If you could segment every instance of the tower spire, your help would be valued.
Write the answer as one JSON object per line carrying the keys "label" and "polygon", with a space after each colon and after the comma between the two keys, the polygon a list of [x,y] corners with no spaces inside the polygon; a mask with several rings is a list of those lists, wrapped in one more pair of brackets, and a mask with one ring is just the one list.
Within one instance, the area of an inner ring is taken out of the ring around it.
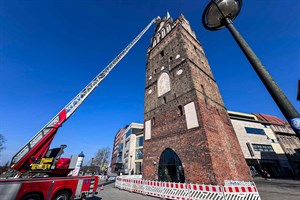
{"label": "tower spire", "polygon": [[167,13],[166,18],[169,19],[171,17],[169,11],[167,9]]}

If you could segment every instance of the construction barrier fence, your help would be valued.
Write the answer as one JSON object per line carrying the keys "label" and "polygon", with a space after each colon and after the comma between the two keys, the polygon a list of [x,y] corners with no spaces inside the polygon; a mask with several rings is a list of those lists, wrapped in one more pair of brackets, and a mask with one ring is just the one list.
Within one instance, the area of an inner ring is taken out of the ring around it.
{"label": "construction barrier fence", "polygon": [[[166,199],[195,200],[261,200],[260,196],[254,183],[252,182],[243,182],[239,186],[238,184],[232,185],[223,186],[215,185],[193,184],[183,183],[176,183],[166,182],[152,181],[132,178],[129,176],[124,177],[120,176],[116,178],[115,187],[120,189],[142,194]],[[237,183],[237,181],[234,182]]]}

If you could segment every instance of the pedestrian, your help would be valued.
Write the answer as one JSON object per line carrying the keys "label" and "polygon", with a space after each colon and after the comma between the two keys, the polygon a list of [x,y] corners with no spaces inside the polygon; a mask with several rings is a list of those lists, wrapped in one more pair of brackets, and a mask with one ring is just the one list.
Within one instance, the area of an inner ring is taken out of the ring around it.
{"label": "pedestrian", "polygon": [[269,173],[267,171],[265,167],[262,171],[262,176],[267,180],[269,180],[270,176],[271,177]]}

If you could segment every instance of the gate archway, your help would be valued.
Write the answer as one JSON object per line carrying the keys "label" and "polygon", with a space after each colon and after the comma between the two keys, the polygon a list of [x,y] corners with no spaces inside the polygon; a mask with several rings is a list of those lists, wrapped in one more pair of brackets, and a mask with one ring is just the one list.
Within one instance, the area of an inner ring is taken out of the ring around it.
{"label": "gate archway", "polygon": [[162,153],[160,157],[158,169],[158,177],[160,181],[175,182],[177,182],[184,183],[185,181],[184,171],[181,160],[180,159],[178,156],[172,149],[168,148],[162,152]]}

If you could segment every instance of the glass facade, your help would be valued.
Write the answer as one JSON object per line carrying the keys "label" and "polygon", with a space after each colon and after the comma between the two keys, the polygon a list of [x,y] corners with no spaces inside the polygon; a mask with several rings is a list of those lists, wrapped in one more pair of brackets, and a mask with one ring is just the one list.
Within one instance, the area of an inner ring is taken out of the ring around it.
{"label": "glass facade", "polygon": [[136,147],[144,146],[143,145],[143,136],[141,137],[137,137],[136,140]]}
{"label": "glass facade", "polygon": [[132,129],[129,129],[126,133],[126,138],[130,136],[132,132]]}
{"label": "glass facade", "polygon": [[265,135],[265,131],[263,129],[255,128],[245,127],[245,129],[248,134],[252,134]]}
{"label": "glass facade", "polygon": [[271,145],[256,144],[252,144],[254,151],[267,152],[274,152],[274,151]]}
{"label": "glass facade", "polygon": [[142,174],[142,163],[140,162],[136,162],[135,165],[135,174]]}
{"label": "glass facade", "polygon": [[144,158],[143,157],[143,149],[136,149],[136,153],[135,158],[136,160]]}

